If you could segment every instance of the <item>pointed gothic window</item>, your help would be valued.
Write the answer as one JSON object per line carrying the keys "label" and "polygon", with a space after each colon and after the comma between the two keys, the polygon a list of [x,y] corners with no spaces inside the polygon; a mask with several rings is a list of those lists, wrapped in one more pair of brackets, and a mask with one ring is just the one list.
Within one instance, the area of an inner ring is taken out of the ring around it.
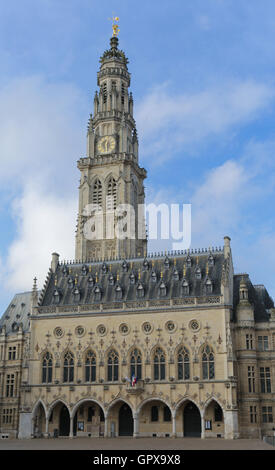
{"label": "pointed gothic window", "polygon": [[116,209],[117,205],[117,184],[114,178],[110,178],[107,184],[107,197],[106,202],[107,206],[107,210],[111,211]]}
{"label": "pointed gothic window", "polygon": [[130,365],[130,378],[135,377],[138,379],[141,379],[142,377],[142,358],[141,353],[138,349],[134,349],[131,354]]}
{"label": "pointed gothic window", "polygon": [[93,186],[92,195],[92,204],[93,204],[100,207],[101,209],[102,203],[102,185],[99,179],[97,178],[94,182]]}
{"label": "pointed gothic window", "polygon": [[74,378],[74,358],[73,354],[69,351],[65,354],[64,358],[63,371],[63,382],[73,382]]}
{"label": "pointed gothic window", "polygon": [[96,381],[96,357],[93,351],[88,351],[86,355],[85,364],[85,381],[88,382],[92,382]]}
{"label": "pointed gothic window", "polygon": [[157,348],[155,352],[153,361],[154,363],[154,380],[165,380],[165,355],[162,349],[161,348]]}
{"label": "pointed gothic window", "polygon": [[202,373],[203,379],[214,379],[215,375],[214,358],[214,354],[212,348],[207,344],[203,347],[202,352]]}
{"label": "pointed gothic window", "polygon": [[108,355],[107,374],[107,380],[110,381],[118,381],[119,362],[118,353],[113,349],[111,350],[110,350]]}
{"label": "pointed gothic window", "polygon": [[177,360],[178,370],[178,380],[188,380],[190,377],[190,361],[189,354],[188,350],[184,347],[181,347],[178,352]]}
{"label": "pointed gothic window", "polygon": [[102,86],[103,102],[104,103],[108,102],[107,101],[107,83],[105,82]]}
{"label": "pointed gothic window", "polygon": [[43,357],[42,366],[42,383],[51,383],[52,381],[52,372],[53,364],[52,355],[48,352],[46,352]]}

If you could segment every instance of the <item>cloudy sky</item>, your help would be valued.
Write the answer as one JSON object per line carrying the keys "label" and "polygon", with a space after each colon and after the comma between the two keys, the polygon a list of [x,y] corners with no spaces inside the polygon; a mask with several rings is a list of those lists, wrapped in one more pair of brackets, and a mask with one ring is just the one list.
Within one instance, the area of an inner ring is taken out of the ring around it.
{"label": "cloudy sky", "polygon": [[[39,288],[44,283],[53,251],[59,252],[62,259],[73,259],[79,175],[76,165],[78,158],[85,155],[87,121],[92,108],[100,56],[108,47],[112,30],[109,18],[115,14],[120,17],[120,48],[126,52],[132,77],[131,89],[133,93],[140,148],[140,164],[147,169],[146,192],[147,202],[192,204],[192,247],[197,248],[223,245],[223,236],[231,236],[235,272],[248,272],[254,284],[264,284],[274,298],[275,230],[274,200],[275,192],[275,58],[275,0],[169,0],[140,0],[136,3],[129,0],[32,0],[11,0],[0,4],[0,277],[1,284],[0,315],[4,311],[14,293],[31,289],[34,276],[38,276]],[[150,243],[150,251],[172,247],[156,241]]]}

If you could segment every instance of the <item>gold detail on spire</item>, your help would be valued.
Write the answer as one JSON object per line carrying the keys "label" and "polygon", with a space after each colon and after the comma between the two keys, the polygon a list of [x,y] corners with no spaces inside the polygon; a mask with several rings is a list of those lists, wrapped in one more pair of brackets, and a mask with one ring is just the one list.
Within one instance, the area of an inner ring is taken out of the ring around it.
{"label": "gold detail on spire", "polygon": [[185,278],[186,275],[186,264],[184,264],[184,271],[183,272]]}
{"label": "gold detail on spire", "polygon": [[208,262],[206,265],[206,275],[208,276],[209,271]]}
{"label": "gold detail on spire", "polygon": [[57,286],[57,276],[55,276],[55,278],[54,285]]}
{"label": "gold detail on spire", "polygon": [[141,278],[140,268],[139,267],[138,276],[139,281]]}
{"label": "gold detail on spire", "polygon": [[109,20],[112,20],[113,24],[112,23],[113,37],[117,37],[118,33],[120,32],[119,25],[117,24],[119,20],[119,17],[115,16],[111,17],[113,18],[109,18]]}
{"label": "gold detail on spire", "polygon": [[119,273],[117,271],[117,281],[119,281]]}
{"label": "gold detail on spire", "polygon": [[163,277],[163,272],[161,270],[160,275],[161,280]]}
{"label": "gold detail on spire", "polygon": [[76,274],[75,279],[75,285],[77,285],[78,281],[78,274]]}
{"label": "gold detail on spire", "polygon": [[98,273],[96,271],[96,284],[98,281]]}
{"label": "gold detail on spire", "polygon": [[92,269],[92,265],[89,265],[89,273],[91,273]]}

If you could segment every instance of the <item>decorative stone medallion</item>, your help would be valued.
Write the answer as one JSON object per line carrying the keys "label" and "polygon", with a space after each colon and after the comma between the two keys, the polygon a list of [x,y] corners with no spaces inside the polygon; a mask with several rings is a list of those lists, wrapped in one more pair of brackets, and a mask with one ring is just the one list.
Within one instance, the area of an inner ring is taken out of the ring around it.
{"label": "decorative stone medallion", "polygon": [[126,323],[122,323],[119,327],[119,331],[122,335],[126,335],[130,332],[130,328],[129,327]]}
{"label": "decorative stone medallion", "polygon": [[199,324],[198,320],[194,319],[190,321],[189,324],[189,328],[193,331],[198,331],[200,328],[200,322]]}
{"label": "decorative stone medallion", "polygon": [[96,330],[99,335],[101,336],[105,336],[107,332],[107,327],[106,329],[105,325],[101,324],[99,325],[98,325]]}
{"label": "decorative stone medallion", "polygon": [[153,330],[153,326],[150,324],[152,323],[146,322],[144,323],[143,323],[142,327],[142,331],[146,334],[151,334]]}
{"label": "decorative stone medallion", "polygon": [[54,330],[54,335],[56,338],[60,338],[63,337],[64,333],[64,331],[61,327],[57,326]]}
{"label": "decorative stone medallion", "polygon": [[170,333],[174,333],[176,331],[177,327],[177,326],[173,321],[169,320],[170,321],[166,322],[165,326],[166,330]]}
{"label": "decorative stone medallion", "polygon": [[85,332],[85,328],[82,326],[80,325],[75,328],[75,332],[76,336],[80,337],[84,336]]}

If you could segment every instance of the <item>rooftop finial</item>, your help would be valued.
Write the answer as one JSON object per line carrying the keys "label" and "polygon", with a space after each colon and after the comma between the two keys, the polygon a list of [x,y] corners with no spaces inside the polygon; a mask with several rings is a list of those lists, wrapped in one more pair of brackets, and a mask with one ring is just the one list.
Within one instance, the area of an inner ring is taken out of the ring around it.
{"label": "rooftop finial", "polygon": [[118,33],[120,32],[119,25],[117,24],[119,20],[119,17],[115,16],[111,17],[113,18],[108,18],[113,21],[112,27],[113,33],[113,37],[117,37]]}

